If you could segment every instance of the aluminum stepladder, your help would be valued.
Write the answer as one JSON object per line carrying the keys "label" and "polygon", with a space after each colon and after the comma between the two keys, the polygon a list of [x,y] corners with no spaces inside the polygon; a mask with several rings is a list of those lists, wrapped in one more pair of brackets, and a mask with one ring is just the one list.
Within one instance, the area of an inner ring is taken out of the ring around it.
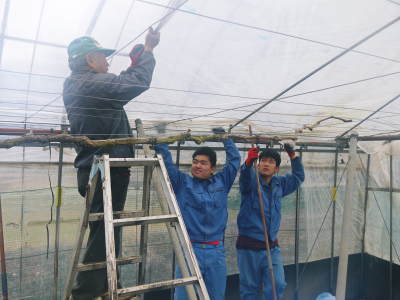
{"label": "aluminum stepladder", "polygon": [[[108,291],[106,298],[112,300],[129,298],[136,295],[142,295],[148,291],[173,288],[179,286],[185,286],[190,300],[198,299],[203,300],[209,300],[209,296],[192,248],[173,190],[162,157],[158,156],[154,158],[111,158],[107,155],[95,158],[92,167],[86,194],[86,206],[82,216],[80,225],[78,229],[77,240],[65,288],[64,300],[70,299],[71,291],[77,272],[95,270],[107,267]],[[166,223],[167,227],[183,278],[145,284],[145,280],[148,224]],[[121,211],[113,212],[112,208],[110,171],[111,167],[132,167],[144,166],[142,210],[134,212]],[[106,252],[106,261],[87,264],[79,263],[80,252],[86,230],[90,221],[97,221],[104,220],[105,228]],[[114,235],[114,226],[137,226],[141,226],[140,255],[116,259]],[[138,285],[132,287],[117,289],[117,266],[131,263],[139,263]],[[104,213],[90,213],[90,208],[98,180],[102,180]],[[158,195],[163,215],[149,216],[150,190],[150,185],[152,178]]]}

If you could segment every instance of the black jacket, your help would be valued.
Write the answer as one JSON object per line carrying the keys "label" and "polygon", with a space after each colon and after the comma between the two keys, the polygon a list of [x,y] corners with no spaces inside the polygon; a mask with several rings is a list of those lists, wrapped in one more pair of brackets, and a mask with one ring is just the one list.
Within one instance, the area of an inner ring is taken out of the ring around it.
{"label": "black jacket", "polygon": [[[93,71],[75,71],[64,81],[63,98],[69,121],[71,134],[76,135],[82,135],[96,140],[100,139],[123,138],[132,136],[131,128],[124,107],[128,102],[148,89],[152,79],[152,76],[155,65],[155,60],[151,52],[143,52],[136,66],[130,67],[119,75],[108,73],[97,73]],[[93,155],[100,155],[107,152],[113,158],[134,157],[133,147],[129,145],[119,145],[112,147],[90,148],[76,146],[77,155],[74,165],[78,168],[90,168],[93,160]]]}

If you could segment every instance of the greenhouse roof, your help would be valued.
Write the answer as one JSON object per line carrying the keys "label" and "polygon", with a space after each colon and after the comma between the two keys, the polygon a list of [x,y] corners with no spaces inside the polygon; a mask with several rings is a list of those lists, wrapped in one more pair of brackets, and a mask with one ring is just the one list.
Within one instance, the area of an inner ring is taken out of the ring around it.
{"label": "greenhouse roof", "polygon": [[[0,40],[0,128],[60,128],[60,124],[67,122],[62,99],[62,85],[69,72],[66,48],[73,39],[85,35],[92,36],[105,47],[118,49],[118,54],[111,59],[111,72],[118,73],[129,66],[127,54],[133,45],[144,40],[143,34],[149,26],[157,24],[166,15],[171,14],[169,20],[161,30],[161,43],[154,51],[157,63],[150,89],[124,107],[131,121],[140,118],[147,124],[162,122],[169,124],[171,130],[205,131],[216,125],[228,126],[243,120],[234,130],[245,131],[251,123],[255,132],[269,134],[295,134],[305,138],[330,140],[345,133],[354,127],[362,136],[398,133],[400,129],[400,104],[396,101],[399,94],[400,62],[400,21],[400,4],[394,1],[360,0],[347,1],[291,0],[276,1],[254,0],[180,0],[126,0],[46,1],[2,0],[0,4],[1,25]],[[325,66],[333,58],[374,32],[373,36]],[[252,112],[272,99],[274,100],[254,114],[246,118]],[[382,31],[376,31],[386,25]]]}

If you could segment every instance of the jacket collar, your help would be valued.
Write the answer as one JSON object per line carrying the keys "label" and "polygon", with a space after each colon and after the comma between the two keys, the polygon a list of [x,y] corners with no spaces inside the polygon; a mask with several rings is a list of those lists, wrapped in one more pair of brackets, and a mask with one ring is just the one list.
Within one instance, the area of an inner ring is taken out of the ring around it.
{"label": "jacket collar", "polygon": [[261,178],[260,176],[260,181],[263,186],[275,186],[280,185],[280,181],[276,178],[278,177],[274,175],[271,180],[269,184],[265,182],[265,181],[261,179]]}

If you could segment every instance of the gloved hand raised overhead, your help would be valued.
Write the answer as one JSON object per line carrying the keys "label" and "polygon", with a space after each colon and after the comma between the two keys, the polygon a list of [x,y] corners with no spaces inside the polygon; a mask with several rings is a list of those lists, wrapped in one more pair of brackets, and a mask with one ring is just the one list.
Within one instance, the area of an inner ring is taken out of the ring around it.
{"label": "gloved hand raised overhead", "polygon": [[290,158],[293,158],[295,155],[295,149],[294,151],[295,146],[295,142],[292,140],[283,140],[279,143],[283,144],[283,147],[284,149],[287,153]]}
{"label": "gloved hand raised overhead", "polygon": [[158,44],[160,40],[160,32],[155,31],[150,27],[145,39],[145,51],[152,51]]}
{"label": "gloved hand raised overhead", "polygon": [[252,165],[254,161],[258,159],[259,151],[260,150],[256,147],[253,147],[248,150],[247,158],[246,159],[245,164],[248,166]]}

